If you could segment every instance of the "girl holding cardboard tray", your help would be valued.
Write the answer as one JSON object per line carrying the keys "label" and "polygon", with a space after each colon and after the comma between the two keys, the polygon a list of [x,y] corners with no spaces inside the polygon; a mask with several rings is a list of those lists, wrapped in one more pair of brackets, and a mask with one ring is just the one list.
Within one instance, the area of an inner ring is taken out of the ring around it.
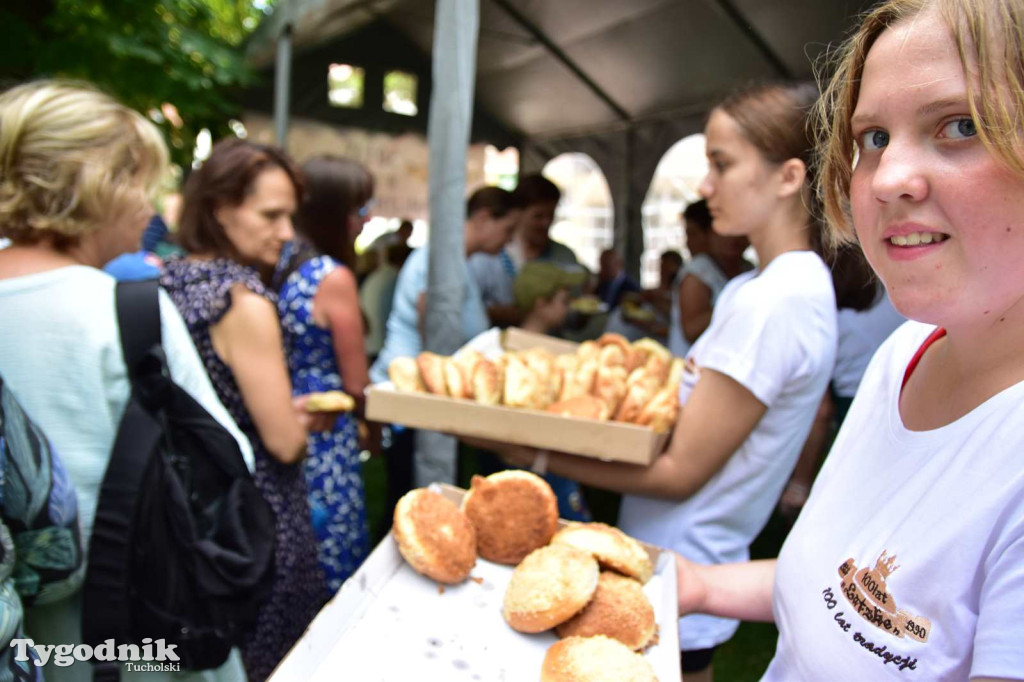
{"label": "girl holding cardboard tray", "polygon": [[[619,527],[639,539],[674,550],[697,563],[716,564],[748,560],[748,546],[766,522],[794,466],[832,372],[836,345],[836,309],[829,268],[818,254],[821,234],[811,211],[811,143],[805,121],[818,96],[813,86],[770,85],[751,89],[727,99],[712,111],[705,130],[710,171],[701,188],[713,217],[716,233],[748,237],[758,254],[760,268],[733,279],[720,296],[710,327],[690,350],[680,392],[683,407],[667,450],[648,467],[615,463],[509,445],[495,446],[510,461],[525,467],[546,463],[548,469],[583,483],[625,493]],[[738,621],[702,614],[680,620],[683,667],[688,679],[709,674],[713,649],[733,636]]]}

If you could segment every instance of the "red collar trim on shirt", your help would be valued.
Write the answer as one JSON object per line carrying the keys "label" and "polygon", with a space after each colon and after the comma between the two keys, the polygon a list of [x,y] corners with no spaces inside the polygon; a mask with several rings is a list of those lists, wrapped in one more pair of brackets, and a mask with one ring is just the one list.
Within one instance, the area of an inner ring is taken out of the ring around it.
{"label": "red collar trim on shirt", "polygon": [[904,388],[910,377],[917,367],[924,354],[933,343],[946,336],[946,330],[942,328],[936,328],[923,342],[910,361],[906,369],[901,386],[901,390]]}

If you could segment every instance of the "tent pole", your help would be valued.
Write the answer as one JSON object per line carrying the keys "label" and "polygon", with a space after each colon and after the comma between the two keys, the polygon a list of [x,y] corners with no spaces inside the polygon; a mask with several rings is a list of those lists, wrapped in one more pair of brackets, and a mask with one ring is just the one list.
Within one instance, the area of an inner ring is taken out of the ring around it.
{"label": "tent pole", "polygon": [[[282,149],[286,148],[289,113],[290,87],[292,52],[292,24],[290,18],[284,25],[277,44],[274,85],[274,120],[277,145]],[[284,9],[287,13],[291,3],[286,2]]]}
{"label": "tent pole", "polygon": [[619,234],[624,237],[624,248],[619,251],[623,256],[627,273],[639,283],[642,266],[641,260],[644,248],[644,239],[641,210],[642,199],[638,195],[638,189],[636,180],[637,152],[637,135],[635,126],[630,124],[625,133],[625,160],[624,205],[625,224]]}
{"label": "tent pole", "polygon": [[[466,191],[466,161],[472,123],[479,16],[479,0],[436,0],[432,63],[432,89],[428,125],[430,226],[425,331],[425,349],[449,356],[466,341],[462,335],[462,312],[467,273],[464,232]],[[456,483],[456,441],[449,436],[432,432],[417,431],[414,480],[418,487],[434,481]]]}

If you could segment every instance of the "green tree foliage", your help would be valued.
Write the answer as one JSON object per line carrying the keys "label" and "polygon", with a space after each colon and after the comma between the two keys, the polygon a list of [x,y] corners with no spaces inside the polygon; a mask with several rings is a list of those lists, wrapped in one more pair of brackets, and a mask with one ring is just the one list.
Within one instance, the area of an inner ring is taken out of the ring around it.
{"label": "green tree foliage", "polygon": [[245,0],[29,0],[0,4],[0,78],[10,83],[37,77],[57,76],[89,80],[143,113],[158,110],[165,103],[173,103],[180,115],[180,125],[165,119],[160,122],[177,163],[189,165],[196,133],[208,127],[216,139],[229,133],[227,121],[239,114],[236,102],[239,89],[252,83],[256,74],[246,65],[240,45],[258,22],[268,2]]}

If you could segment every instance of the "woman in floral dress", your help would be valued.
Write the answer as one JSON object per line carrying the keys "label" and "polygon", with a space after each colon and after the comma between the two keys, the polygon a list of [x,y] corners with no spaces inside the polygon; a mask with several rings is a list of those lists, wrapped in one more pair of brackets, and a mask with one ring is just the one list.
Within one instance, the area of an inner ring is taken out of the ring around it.
{"label": "woman in floral dress", "polygon": [[356,398],[356,413],[340,414],[330,431],[311,433],[305,468],[313,526],[318,542],[319,559],[331,592],[336,592],[366,557],[369,547],[364,491],[359,462],[359,443],[356,420],[364,405],[363,391],[368,381],[362,321],[353,266],[353,243],[369,216],[369,203],[373,192],[373,179],[363,166],[347,159],[323,156],[312,159],[302,166],[307,191],[297,213],[296,228],[300,237],[285,260],[278,301],[294,393],[299,394],[342,389]]}
{"label": "woman in floral dress", "polygon": [[219,397],[252,444],[255,457],[254,481],[276,514],[275,582],[242,649],[249,680],[265,680],[301,635],[324,602],[327,594],[323,575],[317,563],[303,472],[307,431],[328,428],[331,420],[309,415],[304,408],[305,397],[292,398],[274,294],[266,288],[260,272],[271,273],[283,246],[293,235],[291,220],[301,192],[299,174],[288,158],[275,149],[238,140],[219,143],[205,164],[188,179],[178,240],[190,255],[168,261],[161,282],[182,314]]}

